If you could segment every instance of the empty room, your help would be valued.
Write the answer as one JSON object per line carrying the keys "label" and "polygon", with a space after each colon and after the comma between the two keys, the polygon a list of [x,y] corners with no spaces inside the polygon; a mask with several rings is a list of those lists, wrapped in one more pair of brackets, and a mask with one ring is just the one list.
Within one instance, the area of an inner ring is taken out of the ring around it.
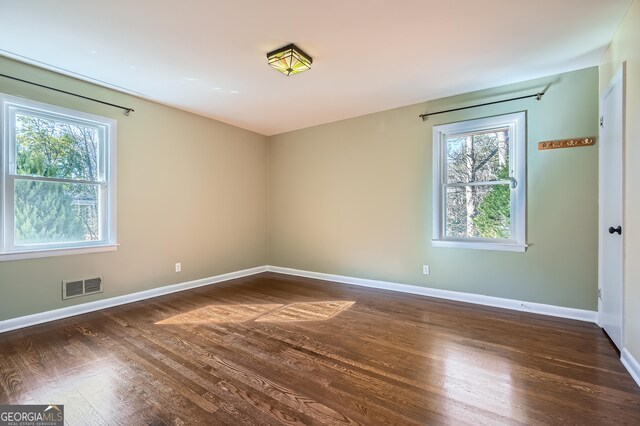
{"label": "empty room", "polygon": [[640,0],[373,0],[327,1],[189,0],[178,2],[103,0],[0,0],[0,426],[107,425],[534,425],[640,425],[640,223],[640,117]]}

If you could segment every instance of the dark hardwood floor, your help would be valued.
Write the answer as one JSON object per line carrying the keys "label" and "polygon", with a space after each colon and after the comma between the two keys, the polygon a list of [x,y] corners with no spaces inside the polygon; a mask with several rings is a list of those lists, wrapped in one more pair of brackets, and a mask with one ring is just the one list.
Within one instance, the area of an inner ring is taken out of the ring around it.
{"label": "dark hardwood floor", "polygon": [[472,424],[604,424],[640,424],[640,389],[625,370],[606,337],[596,325],[436,299],[267,273],[140,302],[0,335],[0,403],[64,403],[67,423],[85,425],[119,424],[123,425],[306,424]]}

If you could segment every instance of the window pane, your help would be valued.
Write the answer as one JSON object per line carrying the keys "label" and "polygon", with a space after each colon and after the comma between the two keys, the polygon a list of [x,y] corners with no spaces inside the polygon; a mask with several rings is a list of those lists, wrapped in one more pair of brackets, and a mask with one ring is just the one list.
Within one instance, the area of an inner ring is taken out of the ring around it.
{"label": "window pane", "polygon": [[99,213],[99,184],[75,184],[26,180],[15,180],[15,245],[24,245],[91,241],[100,239]]}
{"label": "window pane", "polygon": [[16,114],[16,174],[22,175],[89,180],[98,181],[98,145],[100,130],[97,126],[87,125],[23,114]]}
{"label": "window pane", "polygon": [[510,239],[510,189],[508,184],[500,184],[496,185],[488,185],[457,187],[446,187],[446,217],[445,236],[457,238],[487,238]]}
{"label": "window pane", "polygon": [[502,180],[507,178],[509,173],[509,128],[501,128],[476,133],[452,135],[447,137],[447,154],[446,163],[447,183],[460,183]]}

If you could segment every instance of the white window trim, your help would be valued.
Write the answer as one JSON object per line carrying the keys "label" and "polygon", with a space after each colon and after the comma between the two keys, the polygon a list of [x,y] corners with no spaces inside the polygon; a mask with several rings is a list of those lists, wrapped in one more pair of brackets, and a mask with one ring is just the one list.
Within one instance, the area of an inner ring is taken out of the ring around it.
{"label": "white window trim", "polygon": [[[0,93],[0,127],[1,131],[0,150],[1,155],[0,168],[0,261],[7,261],[46,257],[113,251],[117,249],[117,243],[116,190],[117,186],[116,177],[116,146],[117,124],[116,120],[10,95]],[[14,234],[7,228],[13,224],[13,217],[6,217],[11,206],[7,191],[14,191],[7,186],[13,181],[7,177],[10,172],[11,123],[10,119],[11,109],[23,109],[62,116],[72,121],[82,121],[105,127],[105,146],[106,166],[104,172],[104,179],[106,183],[106,194],[103,200],[107,205],[104,212],[105,216],[102,220],[104,238],[99,241],[95,241],[39,245],[32,248],[13,247],[13,242],[6,236]]]}
{"label": "white window trim", "polygon": [[[432,246],[439,247],[460,248],[522,252],[526,251],[526,127],[526,112],[519,112],[510,114],[471,120],[436,126],[433,127],[433,233]],[[515,238],[508,240],[473,238],[451,238],[444,235],[445,216],[444,175],[446,169],[444,156],[446,140],[448,135],[492,129],[500,127],[509,127],[514,137],[509,155],[510,179],[515,179],[516,189],[511,191],[511,235]]]}

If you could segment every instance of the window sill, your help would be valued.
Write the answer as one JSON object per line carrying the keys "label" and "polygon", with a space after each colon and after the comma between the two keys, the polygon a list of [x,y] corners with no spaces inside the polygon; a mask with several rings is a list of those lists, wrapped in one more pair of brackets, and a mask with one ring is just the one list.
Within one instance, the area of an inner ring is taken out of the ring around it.
{"label": "window sill", "polygon": [[109,245],[69,248],[61,248],[40,250],[12,252],[0,254],[0,261],[10,261],[59,256],[85,254],[92,253],[116,251],[119,244],[109,244]]}
{"label": "window sill", "polygon": [[435,247],[459,248],[501,251],[518,252],[525,252],[527,248],[527,244],[507,243],[476,241],[468,241],[446,240],[432,240],[432,245]]}

